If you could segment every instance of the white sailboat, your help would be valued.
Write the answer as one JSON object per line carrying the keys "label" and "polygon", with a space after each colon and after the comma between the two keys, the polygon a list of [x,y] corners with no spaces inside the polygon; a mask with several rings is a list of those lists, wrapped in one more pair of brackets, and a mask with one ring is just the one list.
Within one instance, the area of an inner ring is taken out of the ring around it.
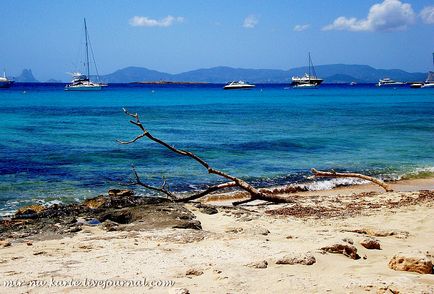
{"label": "white sailboat", "polygon": [[[90,80],[90,67],[89,48],[90,42],[88,34],[86,19],[84,19],[85,41],[85,62],[86,74],[82,74],[81,72],[75,72],[71,73],[73,78],[70,84],[65,86],[65,91],[96,91],[101,90],[103,86],[107,86],[98,82],[94,82]],[[95,64],[96,75],[99,80],[98,72],[97,72],[95,60],[93,55],[93,51],[91,50],[92,55],[92,59]]]}
{"label": "white sailboat", "polygon": [[309,52],[308,56],[309,62],[308,69],[308,73],[305,73],[305,75],[301,77],[295,76],[292,77],[292,81],[291,85],[295,88],[315,88],[319,86],[323,81],[323,79],[318,78],[315,71],[311,57],[310,52]]}

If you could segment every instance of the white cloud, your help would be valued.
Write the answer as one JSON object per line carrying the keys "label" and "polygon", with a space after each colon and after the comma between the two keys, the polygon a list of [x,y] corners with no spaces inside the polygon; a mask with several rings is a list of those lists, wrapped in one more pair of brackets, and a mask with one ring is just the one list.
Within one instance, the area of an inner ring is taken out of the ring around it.
{"label": "white cloud", "polygon": [[434,6],[427,6],[420,12],[420,16],[422,19],[424,23],[429,24],[434,24]]}
{"label": "white cloud", "polygon": [[374,4],[370,9],[366,19],[349,18],[342,16],[334,20],[334,22],[324,27],[323,30],[337,30],[360,31],[385,31],[404,30],[415,21],[415,14],[410,4],[400,2],[400,0],[384,0],[382,3]]}
{"label": "white cloud", "polygon": [[259,22],[257,17],[254,15],[249,15],[244,19],[243,26],[245,28],[254,28],[258,23]]}
{"label": "white cloud", "polygon": [[168,27],[172,25],[177,22],[179,23],[184,21],[184,17],[174,17],[170,15],[168,15],[168,16],[159,20],[146,17],[142,16],[136,16],[132,17],[129,21],[130,25],[134,26],[153,27]]}
{"label": "white cloud", "polygon": [[304,24],[302,25],[298,25],[294,26],[293,30],[297,32],[301,32],[307,30],[310,26],[310,24]]}

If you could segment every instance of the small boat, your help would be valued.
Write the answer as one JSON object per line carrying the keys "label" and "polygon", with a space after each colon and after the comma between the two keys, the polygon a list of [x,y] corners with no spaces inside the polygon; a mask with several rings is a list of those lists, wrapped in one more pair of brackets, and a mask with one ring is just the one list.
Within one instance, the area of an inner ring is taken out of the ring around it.
{"label": "small boat", "polygon": [[6,75],[5,70],[4,73],[3,77],[0,77],[0,88],[10,88],[14,82],[14,81],[7,78]]}
{"label": "small boat", "polygon": [[251,89],[255,87],[255,85],[246,83],[247,82],[241,81],[234,81],[230,82],[223,87],[223,89],[227,90],[236,89]]}
{"label": "small boat", "polygon": [[434,72],[430,71],[426,80],[421,87],[422,88],[434,88]]}
{"label": "small boat", "polygon": [[308,69],[308,73],[305,73],[305,75],[301,77],[295,76],[292,77],[292,81],[291,85],[295,88],[317,88],[323,81],[323,79],[318,78],[315,71],[311,57],[310,53],[309,51],[308,58],[308,64],[309,62]]}
{"label": "small boat", "polygon": [[358,84],[357,83],[353,81],[353,82],[350,83],[350,86],[354,86]]}
{"label": "small boat", "polygon": [[425,84],[421,82],[422,83],[411,83],[410,86],[412,88],[420,88]]}
{"label": "small boat", "polygon": [[405,83],[403,82],[395,81],[389,78],[383,78],[385,79],[380,79],[378,83],[377,84],[378,87],[383,86],[394,86],[405,85]]}
{"label": "small boat", "polygon": [[[76,72],[72,73],[73,78],[70,84],[66,85],[64,89],[66,91],[95,91],[102,90],[102,87],[107,86],[106,84],[102,84],[97,82],[90,81],[90,65],[89,50],[90,42],[88,34],[86,19],[84,19],[85,41],[85,54],[86,58],[85,61],[86,75],[80,72]],[[93,50],[91,50],[92,55],[92,59],[95,64],[95,69],[97,74],[97,78],[99,79],[98,72],[96,66],[95,60],[93,54]]]}

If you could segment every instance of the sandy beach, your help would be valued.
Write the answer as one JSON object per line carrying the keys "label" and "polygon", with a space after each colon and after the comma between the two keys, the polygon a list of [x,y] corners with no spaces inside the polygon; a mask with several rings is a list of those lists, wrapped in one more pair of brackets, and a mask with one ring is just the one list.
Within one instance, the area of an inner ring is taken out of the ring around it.
{"label": "sandy beach", "polygon": [[[207,205],[186,204],[185,208],[193,213],[196,221],[200,222],[202,229],[158,228],[146,227],[147,219],[119,226],[110,231],[103,225],[85,225],[76,233],[54,238],[38,238],[32,235],[22,238],[6,239],[11,245],[1,248],[0,267],[0,292],[7,293],[328,293],[434,293],[434,275],[392,270],[388,265],[393,256],[401,253],[406,256],[422,256],[427,260],[434,261],[433,179],[420,179],[392,183],[393,192],[385,193],[374,185],[361,185],[325,191],[301,192],[290,196],[295,198],[294,204],[231,206],[221,201],[208,201]],[[340,243],[356,249],[359,259],[354,259],[347,255],[327,252],[322,248]],[[382,249],[367,249],[360,243],[367,238],[374,238]],[[130,281],[130,284],[119,285],[120,281]],[[137,226],[141,221],[145,226]]]}

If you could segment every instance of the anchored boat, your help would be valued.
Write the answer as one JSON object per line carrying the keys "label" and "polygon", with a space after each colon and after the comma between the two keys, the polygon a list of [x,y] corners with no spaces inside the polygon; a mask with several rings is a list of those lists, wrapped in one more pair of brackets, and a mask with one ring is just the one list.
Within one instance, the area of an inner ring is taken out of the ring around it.
{"label": "anchored boat", "polygon": [[[80,72],[76,72],[72,73],[73,78],[70,84],[66,85],[65,88],[66,91],[96,91],[101,90],[103,86],[107,86],[98,82],[94,82],[90,80],[90,61],[89,54],[90,40],[88,34],[86,19],[84,19],[85,43],[85,61],[86,75]],[[96,65],[95,59],[93,55],[93,51],[91,48],[91,55],[95,68],[97,78],[99,79],[98,71]]]}
{"label": "anchored boat", "polygon": [[236,89],[251,89],[255,87],[255,85],[246,83],[247,82],[241,81],[232,81],[224,86],[223,89],[227,90]]}
{"label": "anchored boat", "polygon": [[0,88],[10,88],[14,82],[14,81],[7,78],[5,71],[4,70],[4,74],[3,77],[0,77]]}
{"label": "anchored boat", "polygon": [[308,64],[309,62],[308,69],[308,73],[305,73],[305,75],[301,77],[295,76],[292,77],[292,81],[291,85],[295,88],[315,88],[319,86],[323,81],[323,79],[317,77],[313,63],[311,57],[310,53],[309,51],[308,58]]}

